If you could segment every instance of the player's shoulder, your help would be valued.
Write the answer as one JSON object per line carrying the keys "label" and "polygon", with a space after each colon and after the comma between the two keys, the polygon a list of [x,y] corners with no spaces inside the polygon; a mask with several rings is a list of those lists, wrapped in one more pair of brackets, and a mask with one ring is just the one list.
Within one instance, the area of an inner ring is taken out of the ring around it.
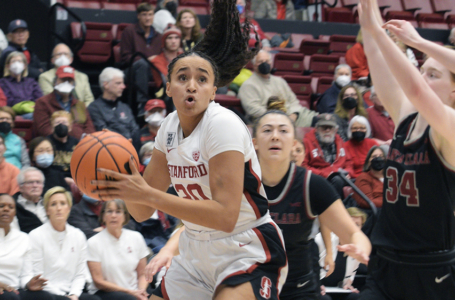
{"label": "player's shoulder", "polygon": [[228,109],[213,101],[209,105],[205,114],[204,123],[209,124],[218,124],[222,125],[233,124],[243,124],[242,120],[232,111]]}
{"label": "player's shoulder", "polygon": [[164,120],[160,128],[167,128],[170,126],[178,126],[179,122],[177,111],[172,111],[174,112],[169,113]]}

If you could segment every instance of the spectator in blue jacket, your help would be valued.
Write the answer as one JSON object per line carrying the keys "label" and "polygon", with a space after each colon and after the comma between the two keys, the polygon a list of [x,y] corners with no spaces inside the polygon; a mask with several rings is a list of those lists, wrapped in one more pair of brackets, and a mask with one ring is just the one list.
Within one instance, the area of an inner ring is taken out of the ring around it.
{"label": "spectator in blue jacket", "polygon": [[332,113],[333,115],[337,103],[337,99],[340,92],[343,87],[350,83],[351,77],[352,72],[350,66],[346,64],[339,64],[335,69],[334,76],[334,80],[330,88],[323,93],[317,105],[317,111],[320,113]]}

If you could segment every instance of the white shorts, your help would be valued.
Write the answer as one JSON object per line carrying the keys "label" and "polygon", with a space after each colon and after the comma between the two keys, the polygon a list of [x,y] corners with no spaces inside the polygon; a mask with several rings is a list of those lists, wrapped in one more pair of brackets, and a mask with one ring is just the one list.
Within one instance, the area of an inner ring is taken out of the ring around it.
{"label": "white shorts", "polygon": [[277,299],[286,278],[288,270],[283,238],[278,227],[268,214],[257,221],[258,226],[246,230],[220,234],[196,233],[187,229],[181,234],[179,244],[180,255],[173,258],[171,265],[160,285],[154,292],[154,294],[165,299],[188,299],[211,300],[219,284],[234,286],[247,282],[251,283],[257,299]]}

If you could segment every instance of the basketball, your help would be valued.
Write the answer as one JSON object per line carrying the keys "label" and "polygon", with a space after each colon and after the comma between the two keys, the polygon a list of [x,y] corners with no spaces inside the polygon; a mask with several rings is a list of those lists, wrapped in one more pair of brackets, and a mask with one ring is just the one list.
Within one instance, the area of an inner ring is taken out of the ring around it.
{"label": "basketball", "polygon": [[110,180],[97,172],[98,167],[111,170],[125,174],[131,174],[129,166],[129,160],[132,155],[136,166],[139,170],[139,161],[137,153],[131,142],[121,135],[117,133],[109,131],[100,131],[86,136],[79,142],[73,152],[70,165],[72,177],[80,190],[89,197],[100,200],[98,194],[91,192],[98,187],[91,184],[91,180]]}

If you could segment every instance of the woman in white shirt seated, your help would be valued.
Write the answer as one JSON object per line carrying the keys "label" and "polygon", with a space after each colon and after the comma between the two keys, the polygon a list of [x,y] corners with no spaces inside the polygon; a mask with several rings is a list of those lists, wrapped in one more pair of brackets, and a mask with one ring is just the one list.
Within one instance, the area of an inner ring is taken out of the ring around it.
{"label": "woman in white shirt seated", "polygon": [[140,233],[122,228],[129,220],[129,215],[125,203],[119,199],[104,202],[100,215],[100,223],[105,226],[105,229],[88,240],[88,265],[93,279],[93,283],[90,288],[90,293],[94,293],[103,300],[148,300],[148,295],[146,291],[148,283],[146,282],[144,272],[146,264],[146,257],[149,253],[143,237]]}
{"label": "woman in white shirt seated", "polygon": [[46,192],[44,196],[43,202],[49,221],[29,233],[32,248],[33,274],[40,274],[48,280],[43,289],[53,295],[53,299],[58,300],[79,300],[101,300],[97,297],[83,292],[83,289],[89,277],[87,267],[87,242],[84,234],[78,229],[68,224],[67,221],[72,205],[72,195],[62,187],[53,187]]}
{"label": "woman in white shirt seated", "polygon": [[0,300],[22,300],[26,299],[35,300],[43,300],[52,299],[51,295],[42,291],[46,281],[39,275],[33,277],[30,255],[30,243],[29,236],[25,233],[11,227],[10,225],[16,214],[16,205],[14,199],[7,194],[0,194]]}

